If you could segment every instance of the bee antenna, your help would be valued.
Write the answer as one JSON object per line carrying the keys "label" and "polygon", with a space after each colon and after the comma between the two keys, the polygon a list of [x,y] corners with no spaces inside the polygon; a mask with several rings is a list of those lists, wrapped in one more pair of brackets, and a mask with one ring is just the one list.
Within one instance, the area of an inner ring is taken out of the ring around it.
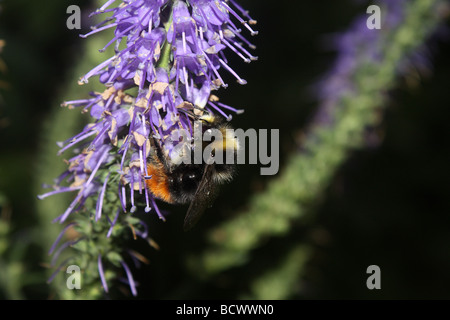
{"label": "bee antenna", "polygon": [[[186,110],[181,108],[177,110],[179,110],[183,112],[188,116],[195,120],[197,120],[201,117],[193,112],[189,110]],[[199,107],[195,105],[192,105],[192,108],[195,109],[202,111],[202,112],[211,113],[203,108]]]}
{"label": "bee antenna", "polygon": [[191,118],[196,119],[197,117],[193,112],[183,109],[177,109],[180,111],[187,115],[187,116]]}
{"label": "bee antenna", "polygon": [[193,108],[196,109],[203,111],[205,111],[205,109],[197,106],[195,105],[193,105]]}

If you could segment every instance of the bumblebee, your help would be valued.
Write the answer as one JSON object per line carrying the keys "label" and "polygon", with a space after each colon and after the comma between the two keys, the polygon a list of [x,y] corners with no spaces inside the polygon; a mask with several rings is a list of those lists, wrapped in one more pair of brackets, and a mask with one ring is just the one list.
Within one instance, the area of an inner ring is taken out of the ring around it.
{"label": "bumblebee", "polygon": [[[224,162],[220,164],[215,162],[202,160],[200,164],[194,163],[193,148],[190,148],[190,156],[192,161],[188,164],[183,163],[177,164],[168,156],[162,145],[154,139],[152,151],[147,162],[147,173],[150,178],[145,180],[147,187],[156,198],[171,204],[190,204],[184,220],[184,231],[191,229],[196,224],[207,208],[211,206],[218,194],[218,187],[222,184],[231,181],[236,171],[235,162],[231,164]],[[239,144],[237,138],[229,132],[230,126],[223,119],[213,115],[204,111],[203,115],[194,117],[194,123],[199,120],[202,130],[202,138],[204,133],[211,129],[217,129],[221,134],[222,140],[214,140],[210,146],[213,150],[210,159],[214,158],[215,154],[214,150],[221,150],[223,155],[227,150],[232,151],[235,159]],[[205,148],[205,142],[202,140],[202,155]]]}

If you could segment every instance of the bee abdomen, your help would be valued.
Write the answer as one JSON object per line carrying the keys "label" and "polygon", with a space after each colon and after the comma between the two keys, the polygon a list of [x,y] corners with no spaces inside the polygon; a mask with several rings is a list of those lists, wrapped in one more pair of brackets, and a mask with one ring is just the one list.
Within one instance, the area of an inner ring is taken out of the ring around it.
{"label": "bee abdomen", "polygon": [[169,203],[173,203],[174,201],[170,191],[168,178],[161,166],[157,165],[148,164],[147,167],[148,174],[152,178],[145,180],[145,182],[147,187],[154,196],[155,197]]}

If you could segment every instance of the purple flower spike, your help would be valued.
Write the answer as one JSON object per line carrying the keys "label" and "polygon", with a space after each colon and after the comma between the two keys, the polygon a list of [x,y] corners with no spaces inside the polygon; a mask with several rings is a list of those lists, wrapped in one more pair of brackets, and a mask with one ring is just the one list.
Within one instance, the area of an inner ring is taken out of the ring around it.
{"label": "purple flower spike", "polygon": [[[241,85],[247,82],[228,64],[224,52],[229,50],[247,62],[258,59],[248,52],[255,47],[245,39],[239,26],[243,26],[254,36],[257,32],[251,28],[256,22],[235,1],[213,0],[189,0],[183,1],[151,0],[128,0],[114,8],[110,8],[114,1],[109,1],[95,13],[110,12],[111,16],[93,28],[88,36],[109,28],[115,28],[114,37],[104,47],[115,44],[115,55],[92,69],[80,80],[83,84],[96,75],[107,86],[103,92],[92,93],[90,99],[67,101],[63,105],[70,108],[82,107],[83,112],[89,112],[95,122],[85,127],[82,132],[60,144],[60,154],[77,145],[84,147],[83,151],[69,160],[69,170],[64,173],[54,191],[43,194],[41,198],[57,193],[77,190],[78,194],[66,212],[56,220],[63,223],[73,211],[91,195],[98,197],[95,219],[100,220],[105,193],[111,178],[98,178],[102,167],[116,159],[111,148],[120,146],[117,152],[120,159],[120,177],[119,196],[124,212],[128,207],[127,201],[131,202],[130,212],[136,212],[135,197],[145,195],[146,212],[150,212],[154,202],[152,195],[145,187],[144,178],[149,179],[147,172],[147,158],[151,149],[150,136],[159,137],[171,157],[174,144],[169,138],[172,131],[182,128],[192,130],[191,120],[184,111],[194,107],[216,112],[229,121],[233,118],[229,111],[239,114],[243,111],[221,103],[212,92],[222,86],[227,87],[218,71],[224,70],[232,74]],[[124,91],[137,86],[137,96],[129,95]],[[59,185],[65,180],[71,184],[67,187]],[[118,45],[125,41],[127,45],[120,50]],[[159,217],[164,218],[155,207]]]}
{"label": "purple flower spike", "polygon": [[[100,48],[101,53],[111,46],[115,52],[80,78],[79,84],[83,84],[97,78],[104,87],[103,91],[90,93],[90,98],[67,101],[62,104],[70,109],[78,108],[92,117],[92,123],[86,125],[80,133],[58,144],[60,148],[58,155],[64,154],[69,168],[54,181],[53,190],[41,195],[40,199],[59,193],[76,191],[68,209],[52,221],[61,223],[77,217],[74,213],[88,215],[92,222],[106,224],[106,238],[112,237],[114,225],[121,224],[120,213],[128,212],[132,214],[138,211],[138,205],[144,203],[143,211],[157,214],[160,219],[164,218],[146,181],[152,178],[147,165],[154,139],[159,139],[164,151],[170,159],[176,161],[178,142],[171,141],[172,133],[184,129],[192,134],[192,111],[207,110],[222,116],[229,121],[233,118],[230,113],[240,114],[242,111],[219,101],[219,97],[211,92],[227,86],[222,77],[221,72],[230,73],[240,85],[247,83],[229,63],[226,57],[227,52],[234,54],[247,63],[258,59],[249,52],[256,47],[249,42],[244,34],[257,35],[253,28],[256,23],[245,10],[234,1],[224,0],[107,0],[103,6],[91,15],[108,13],[108,18],[92,27],[92,31],[80,37],[87,38],[105,30],[114,30],[113,37]],[[127,265],[123,262],[132,293],[136,295],[135,284]],[[102,258],[99,254],[97,261],[101,280],[106,291],[108,291],[103,273]],[[54,253],[56,245],[61,239],[64,230],[49,251]],[[137,232],[138,237],[147,237],[147,227],[144,232]],[[61,250],[74,243],[68,241]],[[116,198],[111,192],[118,193]]]}

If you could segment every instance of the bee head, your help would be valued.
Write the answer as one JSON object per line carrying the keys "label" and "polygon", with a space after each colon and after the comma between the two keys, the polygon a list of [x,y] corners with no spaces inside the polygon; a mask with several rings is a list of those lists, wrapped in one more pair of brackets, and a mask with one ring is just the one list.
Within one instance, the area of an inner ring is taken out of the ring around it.
{"label": "bee head", "polygon": [[174,200],[178,203],[189,203],[194,197],[202,177],[203,172],[201,166],[193,165],[180,165],[170,174],[168,179],[169,189]]}
{"label": "bee head", "polygon": [[207,124],[211,124],[210,125],[216,122],[217,120],[217,119],[212,113],[208,112],[205,111],[203,115],[199,117],[199,120]]}

